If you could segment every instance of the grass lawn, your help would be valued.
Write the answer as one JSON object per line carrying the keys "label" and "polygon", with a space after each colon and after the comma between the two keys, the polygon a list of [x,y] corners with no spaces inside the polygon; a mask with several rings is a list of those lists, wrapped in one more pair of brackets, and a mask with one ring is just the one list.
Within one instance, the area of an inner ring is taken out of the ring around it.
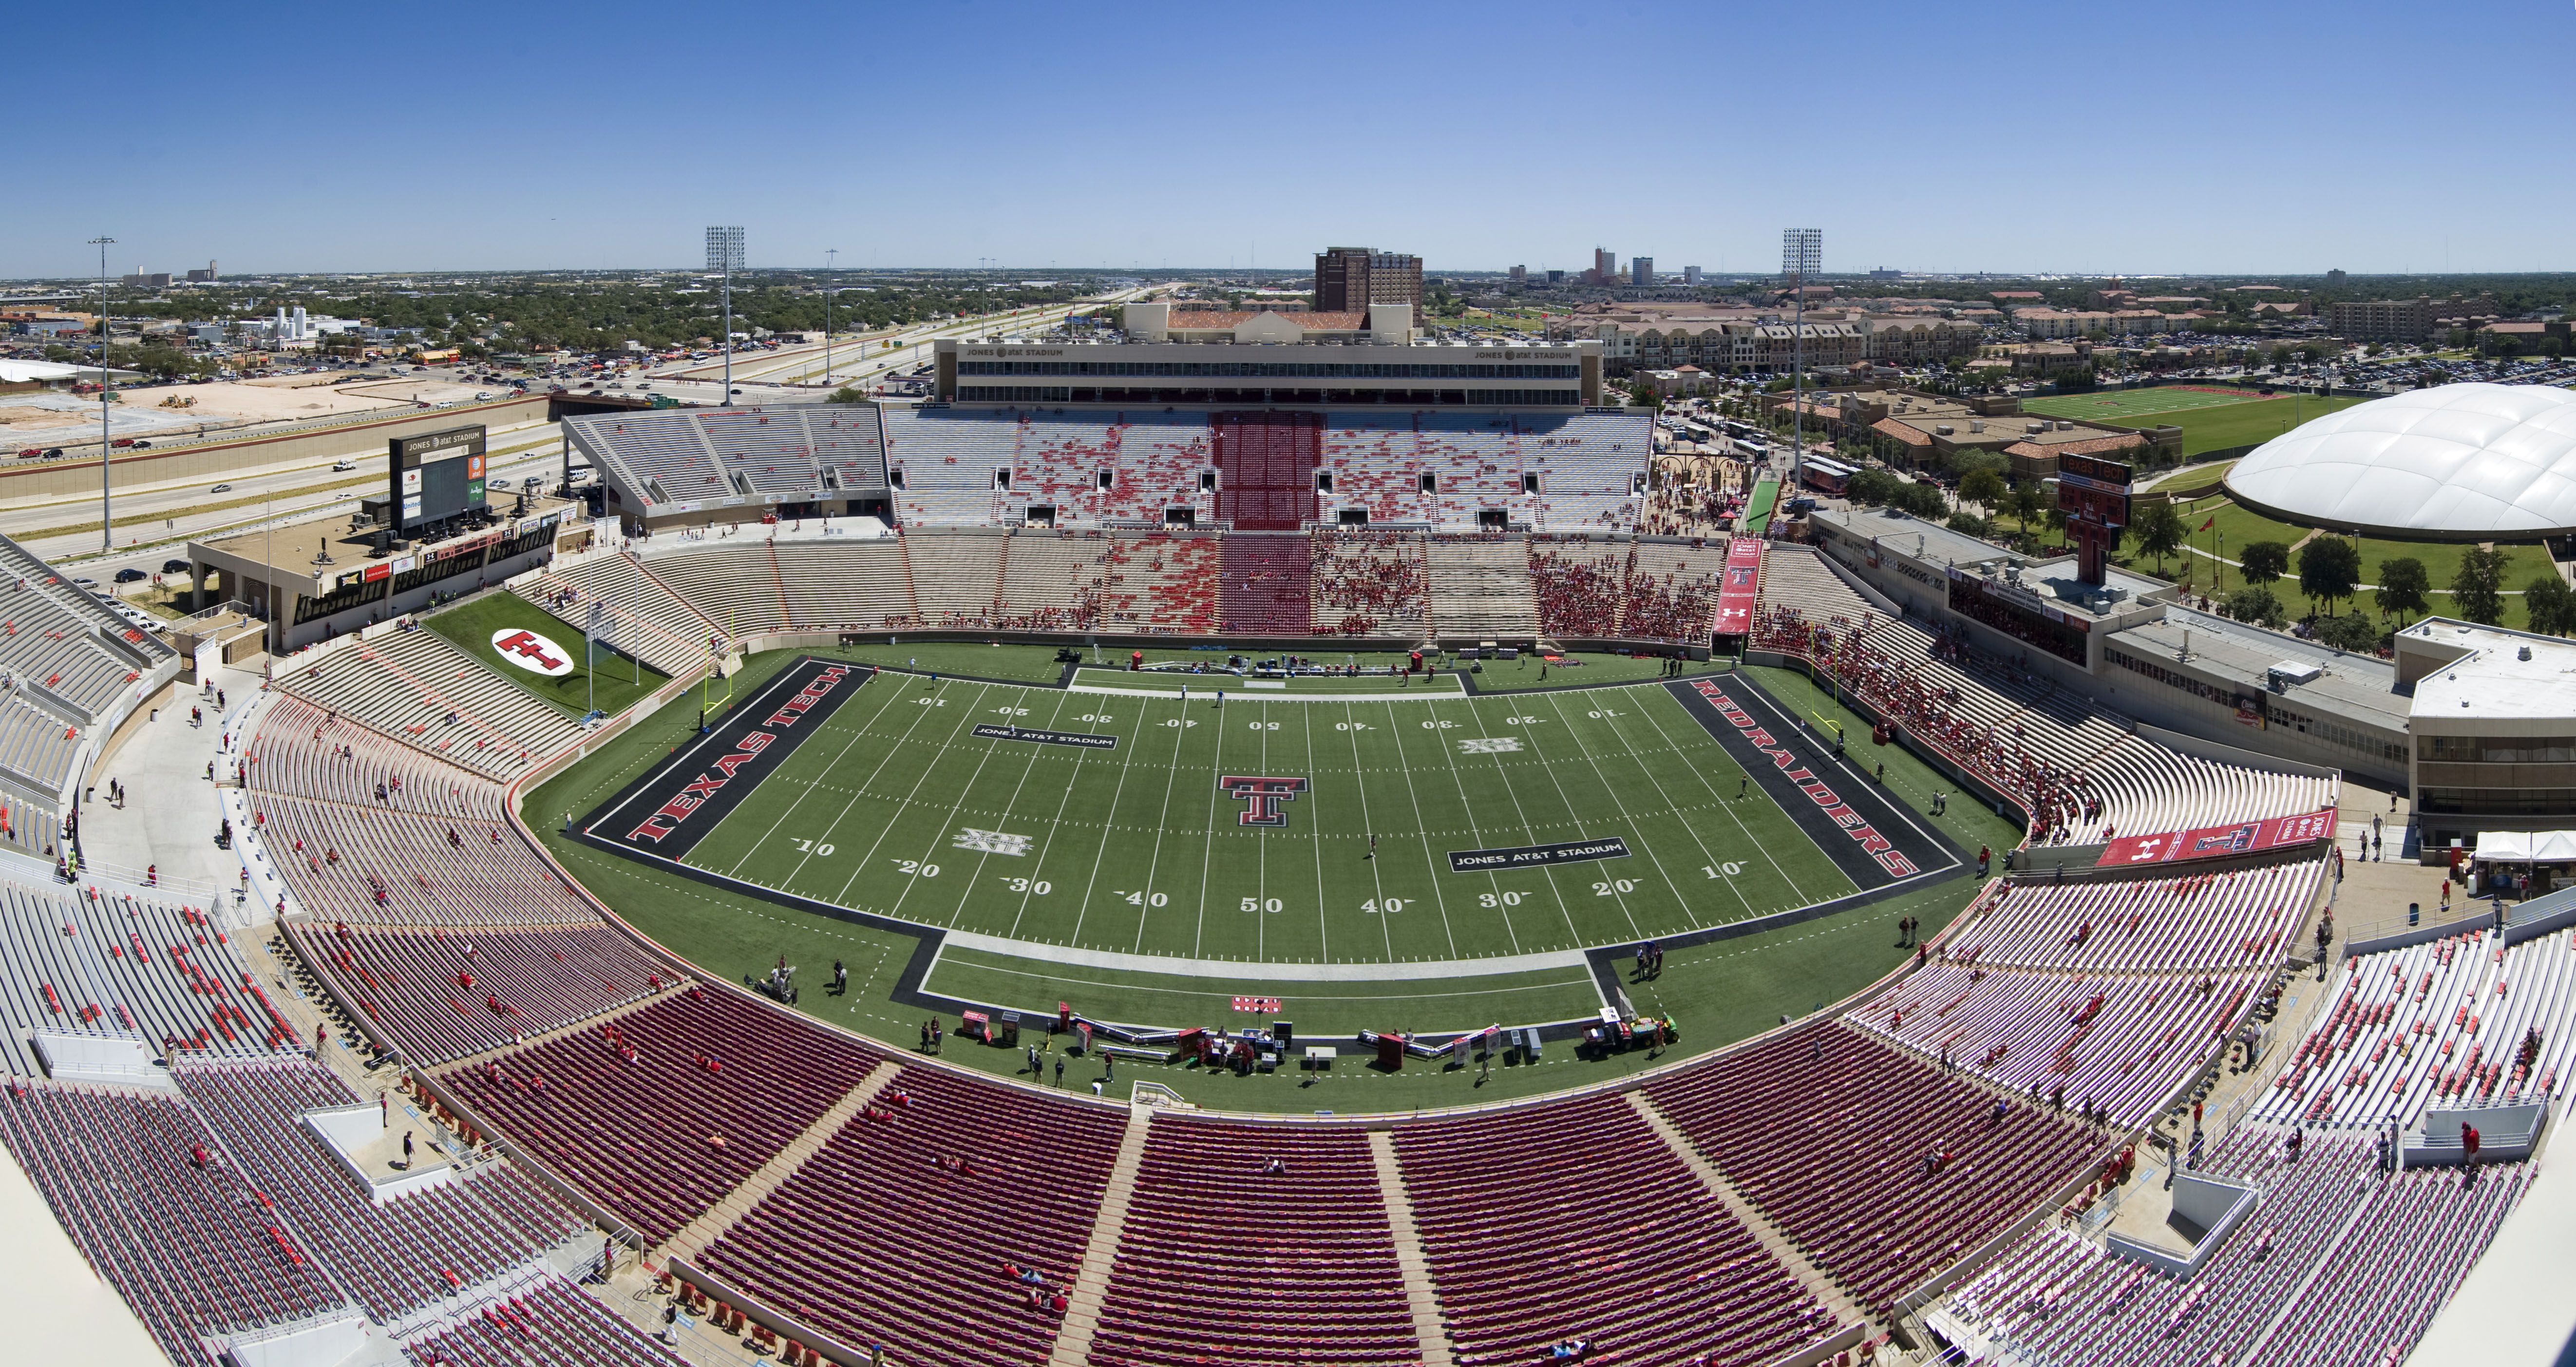
{"label": "grass lawn", "polygon": [[2123,425],[2154,425],[2132,421],[2136,417],[2214,408],[2260,400],[2257,391],[2215,384],[2207,389],[2169,386],[2029,398],[2023,401],[2024,411],[2044,416],[2105,421]]}
{"label": "grass lawn", "polygon": [[[666,675],[604,646],[596,647],[594,692],[592,670],[584,666],[585,649],[582,631],[512,593],[495,591],[422,618],[424,625],[452,641],[509,680],[575,716],[584,715],[593,705],[613,715],[669,681]],[[520,664],[521,656],[506,655],[494,648],[495,634],[523,630],[542,637],[571,662],[571,671],[551,677]]]}
{"label": "grass lawn", "polygon": [[[1338,695],[1423,694],[1465,696],[1457,673],[1437,673],[1405,679],[1402,675],[1310,676],[1265,679],[1247,678],[1217,669],[1201,674],[1083,667],[1077,671],[1073,683],[1079,688],[1115,689],[1122,694],[1153,693],[1176,699],[1184,695],[1204,700],[1219,692],[1248,701],[1290,697],[1328,697]],[[1223,657],[1210,657],[1210,665],[1220,663]]]}
{"label": "grass lawn", "polygon": [[[1362,704],[1241,705],[1229,698],[1223,727],[1169,702],[890,676],[869,683],[701,848],[695,862],[712,863],[728,843],[751,875],[931,914],[1040,942],[1055,938],[1128,950],[1143,942],[1263,960],[1447,958],[1631,938],[1651,925],[1713,923],[1824,899],[1851,885],[1773,805],[1731,800],[1729,758],[1659,689],[1367,705],[1402,725],[1343,732]],[[1248,1111],[1393,1111],[1533,1094],[1608,1080],[1652,1065],[1645,1051],[1591,1060],[1553,1042],[1540,1065],[1496,1067],[1489,1079],[1416,1060],[1388,1075],[1349,1057],[1351,1029],[1431,1029],[1581,1016],[1599,1001],[1587,970],[1572,965],[1499,975],[1318,983],[1130,972],[950,944],[932,972],[929,990],[1045,1013],[1062,999],[1102,1018],[1240,1024],[1232,995],[1279,995],[1302,1040],[1346,1046],[1345,1060],[1329,1074],[1239,1078],[1186,1067],[1120,1066],[1121,1078],[1162,1082],[1202,1105]],[[590,811],[691,737],[694,709],[670,708],[529,796],[531,823],[572,872],[638,928],[715,975],[737,980],[784,954],[818,983],[837,959],[851,972],[846,997],[808,990],[803,1010],[906,1049],[924,1012],[892,999],[915,949],[913,936],[791,910],[743,892],[701,884],[560,837],[561,813]],[[1971,881],[1953,879],[1820,919],[1670,952],[1660,980],[1622,985],[1637,1009],[1676,1016],[1692,1055],[1845,996],[1900,962],[1892,925],[1908,913],[1941,927],[1974,895]],[[1606,820],[1622,824],[1638,857],[1498,875],[1452,875],[1423,857],[1453,843],[1430,829],[1477,833],[1456,846],[1515,843]],[[1313,789],[1288,803],[1289,828],[1248,836],[1218,818],[1241,802],[1164,801],[1164,791],[1242,759],[1301,762],[1311,744]],[[1884,764],[1887,792],[1964,848],[2009,846],[2018,830],[1969,801],[1924,818],[1933,792],[1956,789],[1898,747],[1870,748],[1854,759]],[[1119,752],[960,740],[984,709],[1028,707],[1018,723],[1120,733]],[[976,825],[1040,837],[1023,857],[951,849],[948,822],[973,810]],[[1747,671],[1801,714],[1845,715],[1794,672]],[[1096,896],[1076,907],[1087,863],[1123,871],[1109,888],[1165,895],[1161,907]],[[953,1041],[948,1060],[1006,1076],[1026,1071],[1021,1054]],[[1522,752],[1451,754],[1470,726],[1509,727]],[[737,698],[752,697],[780,666],[815,650],[757,657],[737,676]],[[1678,862],[1721,844],[1749,873],[1716,880]],[[789,829],[836,852],[796,868],[771,849]],[[860,858],[876,842],[903,842],[909,875],[886,853]],[[1075,1060],[1063,1080],[1085,1086],[1097,1066]],[[1365,829],[1380,831],[1380,859],[1361,858]],[[1723,799],[1686,801],[1694,781]],[[1337,784],[1369,802],[1330,800]]]}
{"label": "grass lawn", "polygon": [[[2266,539],[2295,547],[2311,530],[2265,517],[2228,503],[2222,494],[2213,494],[2177,507],[2194,531],[2189,543],[2202,553],[2221,554],[2218,536],[2197,529],[2213,517],[2224,536],[2223,556],[2230,561],[2239,560],[2245,544]],[[2362,584],[2380,583],[2382,564],[2391,559],[2413,558],[2424,562],[2433,591],[2429,596],[2436,614],[2449,613],[2449,586],[2470,543],[2401,541],[2365,537],[2360,543]],[[2507,591],[2503,625],[2520,629],[2528,624],[2519,593],[2534,579],[2556,573],[2544,547],[2537,543],[2503,543],[2497,547],[2510,557],[2503,584]],[[2205,590],[2212,585],[2214,565],[2204,555],[2176,556],[2165,561],[2168,577],[2181,578],[2188,563],[2191,582]],[[2272,587],[2293,617],[2305,614],[2308,600],[2297,591],[2295,554],[2289,575]],[[2216,584],[2229,592],[2243,585],[2241,573],[2230,564]],[[2154,561],[2124,552],[2120,562],[2152,573]],[[2376,611],[2366,588],[2357,600],[2359,607]]]}
{"label": "grass lawn", "polygon": [[2157,483],[2153,488],[2183,498],[2220,493],[2218,486],[2235,464],[2235,460],[2226,460],[2180,471]]}

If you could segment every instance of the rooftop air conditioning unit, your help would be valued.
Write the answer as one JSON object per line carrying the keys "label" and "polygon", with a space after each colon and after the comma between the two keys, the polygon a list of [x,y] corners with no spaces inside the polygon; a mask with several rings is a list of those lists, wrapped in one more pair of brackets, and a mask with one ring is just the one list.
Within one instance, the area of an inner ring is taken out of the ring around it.
{"label": "rooftop air conditioning unit", "polygon": [[1984,432],[1985,424],[1982,420],[1971,421],[1970,428],[1972,434]]}
{"label": "rooftop air conditioning unit", "polygon": [[2034,435],[2047,430],[2047,424],[2040,422],[2032,422],[2025,425],[2026,435]]}
{"label": "rooftop air conditioning unit", "polygon": [[2323,676],[2323,666],[2311,662],[2291,661],[2281,661],[2267,668],[2267,676],[2270,683],[2276,690],[2293,685],[2312,683]]}
{"label": "rooftop air conditioning unit", "polygon": [[1938,435],[1946,436],[1953,435],[1954,429],[1952,425],[1946,424],[1937,424],[1935,430]]}

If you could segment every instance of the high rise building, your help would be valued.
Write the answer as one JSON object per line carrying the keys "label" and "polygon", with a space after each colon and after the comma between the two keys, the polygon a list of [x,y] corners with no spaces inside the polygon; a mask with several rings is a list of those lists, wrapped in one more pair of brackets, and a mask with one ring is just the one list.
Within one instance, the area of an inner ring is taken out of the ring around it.
{"label": "high rise building", "polygon": [[1683,281],[1686,287],[1697,287],[1701,280],[1701,268],[1695,265],[1683,267]]}
{"label": "high rise building", "polygon": [[1614,252],[1596,247],[1593,266],[1583,275],[1585,283],[1603,286],[1614,284],[1617,279],[1617,258]]}
{"label": "high rise building", "polygon": [[1317,312],[1365,312],[1370,304],[1405,304],[1420,315],[1422,300],[1422,263],[1419,257],[1393,253],[1380,253],[1366,247],[1333,247],[1315,256],[1314,307]]}
{"label": "high rise building", "polygon": [[2347,282],[2347,273],[2343,269],[2335,268],[2328,271],[2326,277],[2327,287],[2342,287]]}
{"label": "high rise building", "polygon": [[1509,269],[1508,278],[1513,284],[1525,284],[1528,278],[1528,271],[1526,265],[1514,265]]}
{"label": "high rise building", "polygon": [[189,282],[198,283],[216,282],[219,278],[218,265],[216,261],[210,260],[209,265],[202,269],[189,269],[185,275]]}
{"label": "high rise building", "polygon": [[1640,256],[1632,259],[1630,266],[1631,284],[1638,288],[1652,288],[1655,283],[1655,276],[1653,258]]}

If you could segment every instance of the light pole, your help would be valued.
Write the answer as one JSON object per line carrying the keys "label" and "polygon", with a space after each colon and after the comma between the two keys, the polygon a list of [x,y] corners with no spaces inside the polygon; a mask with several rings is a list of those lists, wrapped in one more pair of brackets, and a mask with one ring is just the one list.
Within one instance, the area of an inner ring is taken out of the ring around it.
{"label": "light pole", "polygon": [[731,382],[732,332],[730,302],[730,275],[744,260],[744,230],[737,226],[709,226],[706,230],[708,268],[722,270],[723,346],[723,393],[719,406],[730,406],[733,393]]}
{"label": "light pole", "polygon": [[827,390],[832,386],[832,319],[831,314],[833,290],[829,277],[837,254],[837,249],[827,249],[827,279],[824,289],[826,301],[826,364],[824,374],[824,383]]}
{"label": "light pole", "polygon": [[103,235],[88,242],[100,247],[100,282],[98,358],[100,371],[102,498],[102,552],[112,552],[112,522],[110,500],[110,392],[108,382],[108,346],[110,331],[108,311],[106,246],[114,243],[116,239]]}
{"label": "light pole", "polygon": [[1803,459],[1803,306],[1805,278],[1821,268],[1821,229],[1784,229],[1783,242],[1783,272],[1789,279],[1793,289],[1793,430],[1791,488],[1794,492],[1802,475]]}

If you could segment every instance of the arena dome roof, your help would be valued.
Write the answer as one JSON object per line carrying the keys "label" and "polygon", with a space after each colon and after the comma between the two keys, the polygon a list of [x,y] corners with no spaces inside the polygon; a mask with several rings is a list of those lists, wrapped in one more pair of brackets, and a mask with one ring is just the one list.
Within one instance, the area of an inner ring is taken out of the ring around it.
{"label": "arena dome roof", "polygon": [[2576,530],[2576,393],[2550,387],[2464,383],[2402,393],[2323,416],[2259,446],[2228,473],[2224,484],[2237,501],[2256,510],[2305,523],[2391,536],[2452,540],[2525,539]]}

